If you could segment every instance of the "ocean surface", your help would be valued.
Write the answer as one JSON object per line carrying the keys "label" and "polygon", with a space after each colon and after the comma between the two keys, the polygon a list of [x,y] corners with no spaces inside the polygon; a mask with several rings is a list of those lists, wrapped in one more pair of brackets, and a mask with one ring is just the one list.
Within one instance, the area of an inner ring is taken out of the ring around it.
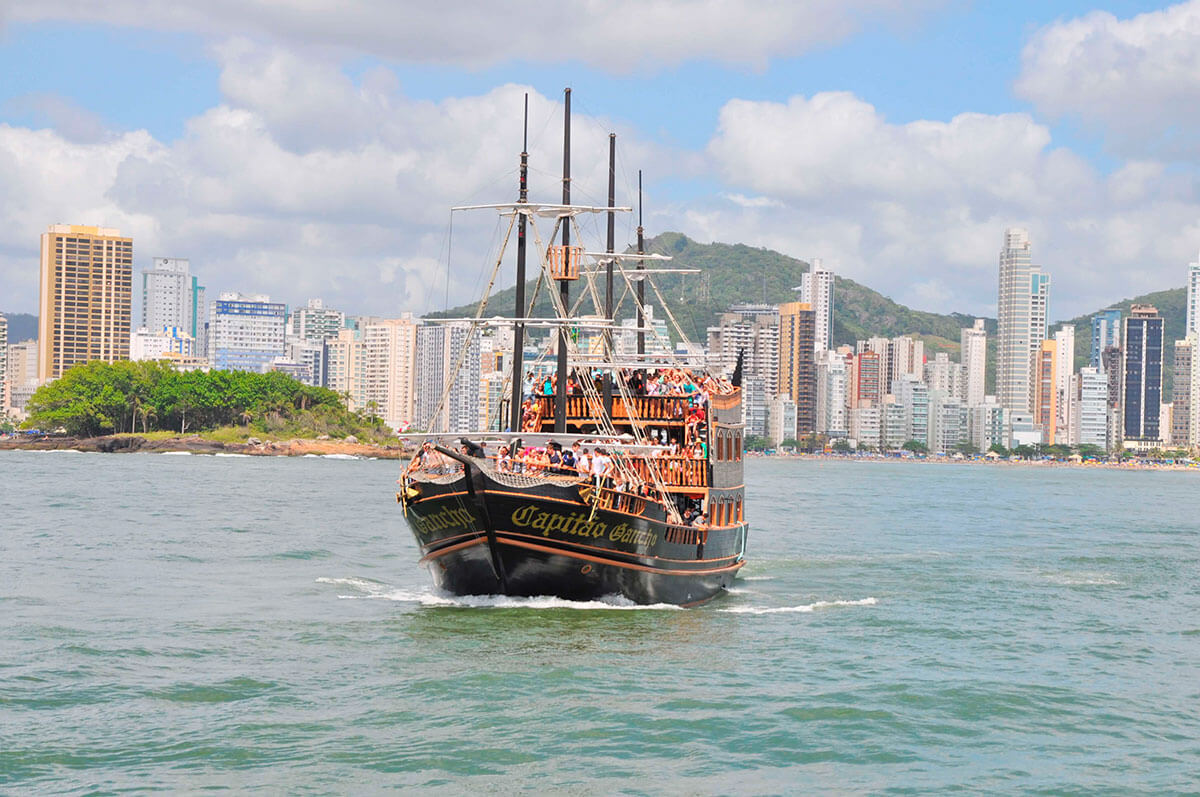
{"label": "ocean surface", "polygon": [[1154,794],[1200,791],[1200,473],[826,461],[747,461],[750,562],[733,593],[695,610],[550,600],[452,599],[433,591],[393,498],[396,462],[355,460],[0,452],[0,793],[227,789],[276,793],[372,793],[396,788],[444,794],[925,793],[929,791]]}

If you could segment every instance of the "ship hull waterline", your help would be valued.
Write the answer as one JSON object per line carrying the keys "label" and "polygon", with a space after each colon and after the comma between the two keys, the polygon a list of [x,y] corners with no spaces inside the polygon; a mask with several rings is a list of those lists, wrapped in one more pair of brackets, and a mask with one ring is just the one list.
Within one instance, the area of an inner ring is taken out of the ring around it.
{"label": "ship hull waterline", "polygon": [[675,527],[651,515],[659,506],[637,514],[598,508],[581,499],[579,486],[545,485],[530,489],[516,489],[489,481],[473,492],[465,490],[465,479],[447,484],[419,483],[420,498],[406,500],[405,517],[421,551],[421,562],[430,572],[437,587],[453,595],[551,596],[576,601],[593,601],[619,595],[636,604],[698,605],[712,599],[730,586],[743,565],[747,526],[743,523],[721,529],[697,530]]}

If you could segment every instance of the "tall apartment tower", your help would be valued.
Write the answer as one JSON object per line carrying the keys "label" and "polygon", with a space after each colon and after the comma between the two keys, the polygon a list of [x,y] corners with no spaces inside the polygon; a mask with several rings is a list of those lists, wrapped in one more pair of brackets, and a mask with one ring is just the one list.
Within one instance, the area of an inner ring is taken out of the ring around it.
{"label": "tall apartment tower", "polygon": [[414,416],[415,355],[418,326],[410,314],[403,318],[380,320],[364,326],[362,336],[364,348],[363,357],[364,399],[389,426],[398,430],[412,423]]}
{"label": "tall apartment tower", "polygon": [[1160,437],[1159,423],[1162,385],[1163,321],[1155,307],[1148,305],[1134,305],[1124,323],[1123,347],[1124,361],[1122,380],[1123,437],[1125,441],[1141,441],[1150,444],[1158,442]]}
{"label": "tall apartment tower", "polygon": [[[428,324],[417,327],[415,358],[415,425],[420,429],[433,432],[455,432],[474,431],[478,424],[481,378],[480,333],[468,322],[450,322],[442,324]],[[436,411],[444,392],[446,396],[440,411]],[[461,359],[462,366],[455,374],[455,368]]]}
{"label": "tall apartment tower", "polygon": [[1004,242],[999,258],[997,393],[1001,405],[1013,411],[1025,413],[1031,411],[1031,383],[1034,358],[1046,337],[1046,325],[1050,278],[1031,262],[1031,245],[1027,230],[1019,228],[1010,228],[1005,231]]}
{"label": "tall apartment tower", "polygon": [[1074,372],[1075,344],[1075,326],[1065,325],[1055,332],[1053,340],[1056,348],[1055,366],[1056,370],[1056,399],[1057,413],[1056,428],[1059,439],[1050,441],[1069,445],[1069,438],[1074,427],[1071,411],[1077,404],[1072,398],[1071,379]]}
{"label": "tall apartment tower", "polygon": [[1190,333],[1185,339],[1176,341],[1174,347],[1174,371],[1172,401],[1172,425],[1170,441],[1173,446],[1186,447],[1191,446],[1192,432],[1191,427],[1192,405],[1191,377],[1195,359],[1197,355],[1196,346],[1198,339],[1196,333]]}
{"label": "tall apartment tower", "polygon": [[154,333],[162,332],[164,328],[176,328],[195,339],[203,335],[206,318],[205,287],[198,285],[198,278],[190,273],[190,261],[185,258],[154,257],[151,269],[142,271],[142,302],[140,326]]}
{"label": "tall apartment tower", "polygon": [[864,406],[879,407],[886,392],[883,382],[881,368],[881,356],[876,352],[868,350],[857,353],[854,357],[853,378],[850,390],[850,403],[853,408]]}
{"label": "tall apartment tower", "polygon": [[779,352],[778,395],[786,394],[795,402],[797,414],[796,438],[816,432],[816,366],[814,342],[815,328],[815,312],[810,304],[802,302],[792,302],[779,305]]}
{"label": "tall apartment tower", "polygon": [[1194,332],[1200,334],[1200,254],[1196,262],[1189,264],[1188,273],[1186,303],[1186,324],[1184,337]]}
{"label": "tall apartment tower", "polygon": [[797,288],[800,302],[811,304],[815,314],[815,326],[814,351],[819,352],[831,349],[833,337],[834,289],[835,275],[831,270],[824,268],[820,258],[813,258],[809,271],[802,275],[801,283]]}
{"label": "tall apartment tower", "polygon": [[960,333],[961,349],[961,363],[965,372],[964,404],[969,407],[983,404],[985,392],[986,358],[987,354],[987,335],[984,319],[976,319],[972,328],[963,328]]}
{"label": "tall apartment tower", "polygon": [[96,360],[111,361],[128,359],[131,327],[131,294],[133,242],[115,229],[90,226],[55,224],[41,235],[41,254],[38,382],[57,378],[74,365]]}
{"label": "tall apartment tower", "polygon": [[341,311],[325,307],[322,298],[308,299],[306,307],[294,309],[288,319],[287,334],[289,338],[296,338],[318,343],[337,336],[339,331],[345,326],[345,314]]}
{"label": "tall apartment tower", "polygon": [[0,315],[0,419],[4,416],[6,410],[9,405],[9,392],[7,374],[7,320],[4,316]]}
{"label": "tall apartment tower", "polygon": [[1051,444],[1056,442],[1058,418],[1058,391],[1057,366],[1058,346],[1055,340],[1047,340],[1042,343],[1033,359],[1031,408],[1034,422],[1042,428],[1042,443]]}
{"label": "tall apartment tower", "polygon": [[1119,347],[1121,343],[1121,310],[1114,308],[1109,308],[1101,311],[1092,317],[1092,332],[1090,362],[1090,367],[1103,368],[1102,358],[1104,349],[1108,347]]}
{"label": "tall apartment tower", "polygon": [[275,358],[282,356],[285,351],[285,326],[286,306],[281,303],[272,303],[267,295],[244,295],[234,292],[222,292],[217,301],[212,302],[207,340],[209,361],[215,368],[230,370],[266,372]]}

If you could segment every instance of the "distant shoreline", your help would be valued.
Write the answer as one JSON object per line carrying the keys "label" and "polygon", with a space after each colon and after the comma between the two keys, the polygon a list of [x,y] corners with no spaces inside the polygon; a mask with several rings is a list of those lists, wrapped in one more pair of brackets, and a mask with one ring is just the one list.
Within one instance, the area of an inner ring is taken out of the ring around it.
{"label": "distant shoreline", "polygon": [[1200,466],[1171,463],[1160,463],[1132,460],[1125,462],[1095,461],[1073,462],[1058,460],[1017,460],[972,458],[956,459],[942,456],[910,457],[860,456],[853,455],[806,453],[796,454],[760,454],[747,452],[747,456],[764,459],[863,462],[891,462],[909,464],[955,465],[979,465],[1003,467],[1063,468],[1086,469],[1107,469],[1129,471],[1187,471],[1200,472]]}
{"label": "distant shoreline", "polygon": [[195,434],[158,439],[134,435],[109,435],[87,438],[46,436],[32,439],[15,439],[0,440],[0,450],[23,450],[46,451],[67,450],[102,453],[146,453],[239,454],[253,456],[270,456],[341,455],[367,458],[398,459],[406,456],[411,450],[392,445],[386,446],[337,440],[295,439],[282,441],[226,442],[207,439]]}

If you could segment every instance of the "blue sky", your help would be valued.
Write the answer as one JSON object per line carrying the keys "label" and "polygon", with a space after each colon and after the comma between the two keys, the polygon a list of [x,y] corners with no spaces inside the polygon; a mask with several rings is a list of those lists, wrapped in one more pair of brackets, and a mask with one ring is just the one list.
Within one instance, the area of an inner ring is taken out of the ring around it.
{"label": "blue sky", "polygon": [[[656,232],[676,228],[696,237],[768,246],[801,258],[820,257],[837,270],[923,310],[994,313],[995,259],[1004,225],[1030,225],[1037,259],[1055,276],[1051,315],[1064,317],[1128,295],[1177,285],[1197,249],[1196,142],[1188,138],[1193,112],[1179,108],[1200,95],[1190,62],[1196,4],[927,2],[910,12],[887,2],[825,3],[772,20],[773,4],[731,4],[714,19],[693,19],[671,0],[626,6],[679,24],[647,24],[653,35],[631,35],[630,20],[598,14],[587,22],[600,42],[561,47],[564,26],[552,20],[513,47],[483,5],[459,19],[407,6],[372,29],[380,8],[361,0],[323,20],[253,2],[205,10],[151,12],[132,0],[84,16],[66,0],[12,5],[0,36],[0,174],[13,163],[0,213],[0,310],[31,310],[36,303],[36,239],[46,224],[62,221],[123,226],[133,233],[141,266],[157,253],[191,257],[210,288],[266,291],[294,304],[319,293],[350,312],[386,313],[430,309],[439,275],[444,216],[376,191],[429,192],[428,206],[475,194],[511,169],[513,144],[476,154],[469,138],[493,132],[455,124],[459,108],[485,118],[510,83],[532,88],[544,130],[544,171],[556,169],[554,106],[568,84],[582,124],[617,125],[632,169],[646,167]],[[420,171],[421,161],[452,163],[459,146],[479,160],[441,187]],[[39,182],[39,160],[63,156],[91,175],[75,188],[67,175]],[[310,238],[302,250],[289,244],[277,225],[294,225]],[[1135,103],[1144,122],[1132,126],[1111,109]],[[456,247],[486,246],[466,225]],[[374,164],[397,175],[367,187]],[[369,218],[376,207],[397,213],[397,221]],[[274,176],[287,197],[270,195]]]}

